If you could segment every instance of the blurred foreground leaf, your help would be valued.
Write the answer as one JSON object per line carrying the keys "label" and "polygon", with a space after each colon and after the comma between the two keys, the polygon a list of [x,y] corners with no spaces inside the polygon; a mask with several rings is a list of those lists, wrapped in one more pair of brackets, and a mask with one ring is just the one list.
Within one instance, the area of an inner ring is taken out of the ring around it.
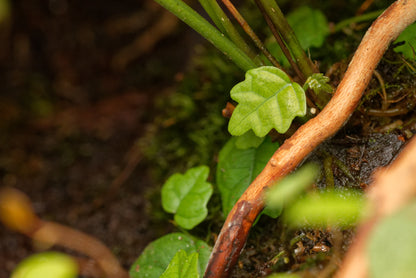
{"label": "blurred foreground leaf", "polygon": [[328,226],[346,227],[350,227],[356,224],[362,214],[365,202],[361,193],[351,190],[345,190],[341,191],[332,191],[316,192],[308,194],[303,198],[299,199],[285,210],[285,219],[289,225],[296,227],[319,227],[324,228]]}
{"label": "blurred foreground leaf", "polygon": [[62,253],[54,252],[45,252],[30,256],[20,263],[12,274],[11,278],[74,278],[78,277],[78,267],[75,261],[69,256]]}
{"label": "blurred foreground leaf", "polygon": [[314,164],[307,164],[288,176],[279,181],[272,187],[268,191],[265,197],[266,206],[274,209],[277,208],[281,208],[293,202],[301,193],[315,181],[319,172],[319,167]]}
{"label": "blurred foreground leaf", "polygon": [[409,278],[416,276],[416,266],[415,262],[416,254],[416,200],[415,201],[394,215],[384,219],[378,224],[373,232],[367,249],[370,261],[369,268],[369,273],[372,278],[388,278],[392,277]]}

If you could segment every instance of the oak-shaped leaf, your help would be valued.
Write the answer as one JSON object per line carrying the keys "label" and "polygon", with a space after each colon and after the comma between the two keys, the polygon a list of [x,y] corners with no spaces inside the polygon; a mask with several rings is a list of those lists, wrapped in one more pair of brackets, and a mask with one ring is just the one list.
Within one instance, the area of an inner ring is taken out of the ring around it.
{"label": "oak-shaped leaf", "polygon": [[171,233],[160,238],[150,243],[144,250],[138,259],[133,264],[130,269],[129,273],[132,278],[159,278],[166,270],[179,250],[183,250],[188,254],[198,253],[198,261],[197,268],[199,275],[203,275],[204,272],[209,259],[212,248],[203,241],[197,239],[182,233]]}
{"label": "oak-shaped leaf", "polygon": [[278,143],[273,143],[269,137],[266,137],[265,139],[258,147],[254,148],[240,149],[236,144],[238,137],[232,137],[221,150],[219,154],[216,176],[217,185],[221,195],[223,210],[224,215],[228,215],[234,205],[239,198],[249,185],[263,169],[273,154],[279,146]]}
{"label": "oak-shaped leaf", "polygon": [[297,116],[304,116],[306,112],[306,100],[305,93],[300,85],[291,81],[289,77],[284,72],[277,68],[269,66],[265,66],[247,71],[245,80],[233,87],[231,91],[231,98],[238,102],[230,120],[228,128],[229,132],[234,136],[238,136],[242,135],[251,129],[259,137],[264,137],[270,130],[274,128],[280,133],[285,133],[290,126],[293,119]]}
{"label": "oak-shaped leaf", "polygon": [[209,168],[206,166],[200,166],[189,169],[184,175],[177,173],[172,175],[165,183],[162,188],[162,205],[165,211],[171,213],[175,214],[174,219],[178,225],[186,229],[192,229],[206,218],[208,211],[206,206],[212,194],[213,190],[212,185],[206,181],[209,173]]}

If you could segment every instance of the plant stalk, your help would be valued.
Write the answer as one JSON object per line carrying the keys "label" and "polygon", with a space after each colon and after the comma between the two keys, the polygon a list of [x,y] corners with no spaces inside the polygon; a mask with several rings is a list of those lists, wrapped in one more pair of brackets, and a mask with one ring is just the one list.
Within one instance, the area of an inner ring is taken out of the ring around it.
{"label": "plant stalk", "polygon": [[229,0],[222,0],[223,3],[227,8],[236,20],[238,21],[240,25],[246,33],[252,40],[255,44],[262,52],[265,56],[272,64],[274,66],[278,68],[283,70],[282,66],[278,63],[276,59],[271,54],[252,29],[243,17]]}
{"label": "plant stalk", "polygon": [[320,114],[299,128],[274,154],[266,166],[239,199],[228,216],[219,235],[210,258],[204,277],[209,278],[228,277],[237,261],[240,253],[246,242],[250,228],[257,217],[264,207],[263,194],[265,190],[296,168],[312,150],[342,127],[356,108],[363,93],[369,82],[378,63],[389,45],[405,28],[416,20],[416,0],[398,0],[391,5],[372,25],[368,30],[352,59],[345,75],[332,98]]}
{"label": "plant stalk", "polygon": [[383,11],[384,10],[378,10],[376,11],[375,11],[357,16],[338,22],[334,27],[332,31],[334,33],[335,33],[342,30],[344,28],[354,23],[358,23],[360,22],[372,20],[378,17]]}
{"label": "plant stalk", "polygon": [[204,37],[233,61],[238,66],[245,71],[257,67],[257,64],[239,48],[208,22],[201,16],[181,0],[153,0],[174,14],[180,19]]}
{"label": "plant stalk", "polygon": [[314,73],[319,72],[304,51],[301,46],[291,27],[290,26],[279,7],[274,0],[259,0],[258,2],[262,7],[265,12],[273,23],[287,45],[291,52],[294,58],[296,63],[299,67],[302,73],[302,76],[299,76],[303,82],[307,80],[305,79]]}
{"label": "plant stalk", "polygon": [[[299,78],[301,83],[304,84],[308,77],[314,73],[318,72],[318,70],[303,50],[293,31],[274,0],[255,0],[256,3],[263,15],[268,25],[281,49]],[[331,97],[327,92],[316,92],[312,90],[307,90],[308,99],[313,100],[314,104],[321,110],[327,104]]]}
{"label": "plant stalk", "polygon": [[290,64],[296,73],[296,75],[300,78],[305,76],[303,74],[294,60],[288,48],[284,42],[278,31],[268,15],[265,11],[262,5],[259,1],[260,0],[255,0],[256,3],[259,9],[263,15],[272,33],[284,54],[288,60]]}
{"label": "plant stalk", "polygon": [[[256,59],[257,55],[246,42],[231,22],[229,18],[218,4],[216,0],[199,0],[200,3],[209,16],[220,31],[227,35],[228,38],[243,51],[252,59]],[[261,65],[261,63],[258,64]]]}

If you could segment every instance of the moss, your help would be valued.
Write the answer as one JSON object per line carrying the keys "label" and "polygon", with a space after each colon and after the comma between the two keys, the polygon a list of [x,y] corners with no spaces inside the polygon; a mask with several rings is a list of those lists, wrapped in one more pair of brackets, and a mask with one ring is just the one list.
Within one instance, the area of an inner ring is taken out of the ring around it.
{"label": "moss", "polygon": [[155,106],[157,116],[148,128],[146,136],[140,141],[144,155],[150,164],[155,178],[166,177],[174,172],[182,172],[186,169],[194,166],[203,164],[211,166],[215,165],[215,155],[229,136],[226,128],[227,120],[222,116],[221,112],[229,98],[229,91],[236,83],[242,80],[244,73],[214,49],[198,46],[196,50],[197,54],[193,61],[191,66],[175,91],[157,99]]}

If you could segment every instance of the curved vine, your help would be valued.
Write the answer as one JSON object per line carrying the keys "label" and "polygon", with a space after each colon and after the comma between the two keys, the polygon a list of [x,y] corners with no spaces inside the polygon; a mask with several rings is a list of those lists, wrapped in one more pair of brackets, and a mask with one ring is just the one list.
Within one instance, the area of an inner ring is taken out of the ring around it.
{"label": "curved vine", "polygon": [[320,114],[306,123],[276,151],[264,169],[243,194],[230,212],[225,222],[215,245],[205,273],[205,278],[222,277],[227,277],[236,263],[240,253],[245,244],[250,229],[257,216],[264,209],[263,194],[264,190],[296,168],[309,153],[325,140],[331,136],[342,127],[356,107],[372,76],[373,72],[388,46],[405,28],[416,20],[416,0],[398,0],[391,5],[371,26],[362,40],[350,64],[344,77],[332,98]]}

